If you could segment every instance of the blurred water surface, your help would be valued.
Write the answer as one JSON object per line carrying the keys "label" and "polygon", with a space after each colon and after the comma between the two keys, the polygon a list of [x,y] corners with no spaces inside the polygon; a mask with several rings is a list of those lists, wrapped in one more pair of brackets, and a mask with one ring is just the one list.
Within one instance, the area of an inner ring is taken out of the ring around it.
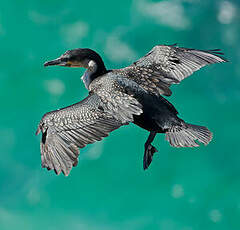
{"label": "blurred water surface", "polygon": [[[12,0],[1,2],[0,13],[0,96],[1,100],[0,127],[0,149],[1,153],[0,170],[0,230],[20,229],[49,230],[61,229],[116,230],[120,229],[137,230],[195,230],[225,229],[240,230],[240,166],[239,135],[240,89],[240,48],[238,42],[240,38],[240,1],[231,1],[215,0],[210,1],[190,0],[153,1],[147,0],[123,1],[107,1],[45,0],[27,1]],[[102,56],[108,68],[119,68],[130,64],[150,50],[155,44],[172,44],[176,42],[183,46],[202,49],[222,48],[231,62],[226,64],[210,66],[201,70],[177,86],[173,86],[173,96],[169,99],[179,111],[182,118],[191,123],[208,126],[214,133],[214,138],[209,146],[196,149],[172,149],[162,135],[158,135],[154,145],[159,149],[149,170],[144,172],[142,168],[143,145],[148,135],[145,131],[132,125],[117,130],[102,142],[91,145],[81,151],[79,166],[73,169],[69,177],[59,176],[40,168],[39,138],[33,135],[41,117],[45,112],[66,106],[84,98],[88,93],[79,79],[84,70],[54,67],[43,69],[43,64],[46,60],[55,58],[68,49],[80,47],[88,47],[98,51]]]}

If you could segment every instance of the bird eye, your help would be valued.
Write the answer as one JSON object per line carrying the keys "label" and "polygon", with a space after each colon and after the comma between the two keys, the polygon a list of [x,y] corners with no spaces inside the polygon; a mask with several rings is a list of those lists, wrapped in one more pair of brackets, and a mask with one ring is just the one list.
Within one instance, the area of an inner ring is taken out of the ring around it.
{"label": "bird eye", "polygon": [[67,62],[68,60],[68,58],[64,57],[62,58],[61,59],[62,62]]}

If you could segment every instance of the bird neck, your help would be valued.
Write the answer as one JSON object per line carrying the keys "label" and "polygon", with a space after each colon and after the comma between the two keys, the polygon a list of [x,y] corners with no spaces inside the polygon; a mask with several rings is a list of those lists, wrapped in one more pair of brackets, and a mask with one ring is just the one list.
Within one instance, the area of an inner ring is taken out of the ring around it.
{"label": "bird neck", "polygon": [[84,73],[84,74],[81,79],[82,79],[86,88],[89,89],[89,86],[92,81],[96,78],[106,73],[107,71],[105,66],[102,60],[102,59],[98,60],[88,60],[86,64],[86,66],[87,70]]}

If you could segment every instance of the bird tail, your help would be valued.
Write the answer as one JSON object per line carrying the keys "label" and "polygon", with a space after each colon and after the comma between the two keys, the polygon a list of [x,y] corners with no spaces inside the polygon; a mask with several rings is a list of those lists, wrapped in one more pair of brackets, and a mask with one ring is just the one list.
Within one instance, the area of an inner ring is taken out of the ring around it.
{"label": "bird tail", "polygon": [[209,129],[203,126],[194,125],[186,123],[183,123],[181,126],[179,125],[174,126],[169,129],[166,133],[166,140],[169,141],[170,145],[174,147],[197,147],[199,146],[198,142],[202,143],[207,146],[212,139],[212,134],[209,130]]}

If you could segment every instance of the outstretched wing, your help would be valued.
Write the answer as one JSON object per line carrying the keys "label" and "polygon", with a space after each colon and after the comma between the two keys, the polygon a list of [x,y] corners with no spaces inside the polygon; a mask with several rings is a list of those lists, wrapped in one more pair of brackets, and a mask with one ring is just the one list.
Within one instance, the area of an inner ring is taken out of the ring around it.
{"label": "outstretched wing", "polygon": [[122,74],[135,81],[140,85],[146,90],[157,95],[162,94],[168,96],[170,96],[172,92],[169,88],[172,84],[177,84],[197,70],[206,65],[216,63],[226,62],[227,60],[221,57],[222,54],[219,49],[211,50],[200,50],[184,48],[176,47],[173,45],[169,46],[165,45],[160,45],[153,47],[153,49],[143,57],[134,63],[130,66],[120,70],[117,70]]}
{"label": "outstretched wing", "polygon": [[50,170],[54,169],[57,174],[63,173],[66,177],[70,173],[72,166],[76,166],[78,162],[79,148],[82,148],[88,144],[96,141],[100,141],[102,138],[107,136],[112,131],[120,127],[122,123],[118,121],[111,115],[105,112],[99,108],[100,99],[98,95],[92,94],[82,101],[78,103],[68,107],[45,114],[41,120],[37,130],[36,134],[42,133],[42,137],[40,146],[41,152],[42,167],[46,168]]}

